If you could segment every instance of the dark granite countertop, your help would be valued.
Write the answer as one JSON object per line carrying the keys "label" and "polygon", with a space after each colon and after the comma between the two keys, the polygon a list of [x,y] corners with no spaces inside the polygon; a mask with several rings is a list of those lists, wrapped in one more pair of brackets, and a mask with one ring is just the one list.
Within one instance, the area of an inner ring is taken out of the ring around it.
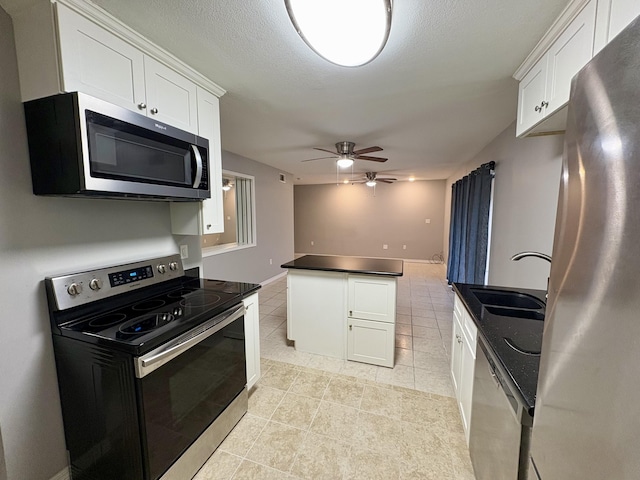
{"label": "dark granite countertop", "polygon": [[204,279],[203,285],[207,290],[228,293],[236,293],[242,295],[242,299],[247,297],[261,288],[260,284],[219,280],[211,279]]}
{"label": "dark granite countertop", "polygon": [[[498,364],[505,373],[514,393],[518,393],[521,401],[527,408],[529,415],[533,416],[540,359],[539,355],[534,355],[521,353],[510,347],[505,339],[508,339],[521,350],[531,353],[540,352],[544,324],[542,320],[535,320],[492,314],[484,308],[471,289],[514,291],[535,297],[546,304],[545,291],[541,290],[524,289],[495,286],[488,286],[454,283],[454,288],[470,313],[478,328],[479,338],[487,348],[493,358],[494,363]],[[544,308],[537,310],[543,314]]]}
{"label": "dark granite countertop", "polygon": [[403,261],[393,259],[340,256],[307,255],[281,265],[282,268],[327,271],[389,276],[403,276]]}

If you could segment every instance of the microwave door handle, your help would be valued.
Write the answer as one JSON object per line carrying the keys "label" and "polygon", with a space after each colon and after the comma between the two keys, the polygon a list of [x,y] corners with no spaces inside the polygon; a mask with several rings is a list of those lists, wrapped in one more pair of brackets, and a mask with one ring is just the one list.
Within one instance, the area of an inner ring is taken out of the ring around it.
{"label": "microwave door handle", "polygon": [[196,145],[191,145],[196,161],[196,172],[193,185],[193,188],[198,188],[199,184],[200,186],[203,170],[203,163],[201,155]]}

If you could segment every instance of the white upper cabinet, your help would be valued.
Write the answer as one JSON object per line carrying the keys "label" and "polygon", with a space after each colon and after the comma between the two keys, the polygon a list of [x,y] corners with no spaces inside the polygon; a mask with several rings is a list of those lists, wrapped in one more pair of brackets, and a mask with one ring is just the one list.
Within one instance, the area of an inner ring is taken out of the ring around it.
{"label": "white upper cabinet", "polygon": [[209,140],[209,153],[211,198],[200,202],[172,202],[170,207],[171,215],[172,233],[183,235],[204,235],[224,232],[224,215],[223,206],[222,181],[219,100],[216,96],[205,90],[198,87],[196,92],[197,102],[198,135]]}
{"label": "white upper cabinet", "polygon": [[595,50],[596,54],[600,50],[610,41],[616,36],[632,21],[640,14],[640,0],[600,0],[598,3],[598,9],[596,29],[596,41]]}
{"label": "white upper cabinet", "polygon": [[224,223],[222,185],[222,171],[219,104],[219,98],[198,86],[197,93],[197,103],[199,135],[209,140],[211,198],[203,202],[204,234],[224,232]]}
{"label": "white upper cabinet", "polygon": [[[40,2],[13,16],[22,97],[24,101],[64,92],[80,91],[147,116],[180,129],[198,134],[198,87],[217,97],[225,93],[223,89],[91,3],[74,0],[59,0],[54,3]],[[216,124],[219,130],[219,119]]]}
{"label": "white upper cabinet", "polygon": [[548,51],[546,99],[545,97],[546,110],[550,115],[569,102],[571,80],[582,67],[586,65],[593,55],[593,49],[595,22],[596,0],[591,0],[557,39]]}
{"label": "white upper cabinet", "polygon": [[141,51],[63,5],[57,3],[60,60],[63,67],[61,71],[62,91],[80,91],[128,109],[137,111],[146,104],[144,55]]}
{"label": "white upper cabinet", "polygon": [[518,111],[517,128],[517,135],[519,136],[544,118],[545,108],[544,100],[546,96],[546,80],[548,56],[545,55],[527,74],[522,80],[519,85]]}
{"label": "white upper cabinet", "polygon": [[146,112],[148,116],[186,131],[198,133],[197,88],[194,83],[178,73],[150,57],[144,56],[144,62],[145,80],[147,104]]}
{"label": "white upper cabinet", "polygon": [[640,14],[640,1],[636,0],[611,0],[609,28],[608,35],[608,40],[611,40],[618,34],[634,19]]}
{"label": "white upper cabinet", "polygon": [[[590,0],[578,12],[573,14],[571,21],[560,31],[551,45],[543,52],[538,52],[541,56],[520,80],[519,89],[518,112],[516,135],[521,136],[533,133],[546,133],[564,130],[565,112],[550,121],[544,121],[560,110],[569,102],[571,79],[593,57],[596,6],[596,0]],[[540,128],[533,128],[540,124]]]}

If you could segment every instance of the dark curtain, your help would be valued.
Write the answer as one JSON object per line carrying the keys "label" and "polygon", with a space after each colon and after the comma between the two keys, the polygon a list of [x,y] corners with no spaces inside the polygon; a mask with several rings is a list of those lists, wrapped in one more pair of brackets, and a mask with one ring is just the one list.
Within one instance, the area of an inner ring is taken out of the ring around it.
{"label": "dark curtain", "polygon": [[449,253],[447,269],[447,278],[449,283],[457,282],[462,283],[483,284],[485,278],[488,244],[489,215],[494,162],[490,162],[481,166],[452,185],[451,210],[451,216],[449,238]]}

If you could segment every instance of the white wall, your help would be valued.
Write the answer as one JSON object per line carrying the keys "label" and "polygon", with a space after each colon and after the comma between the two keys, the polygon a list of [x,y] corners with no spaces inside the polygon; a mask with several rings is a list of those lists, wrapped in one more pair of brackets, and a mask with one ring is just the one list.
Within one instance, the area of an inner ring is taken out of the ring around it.
{"label": "white wall", "polygon": [[564,137],[563,135],[518,139],[515,135],[515,123],[513,123],[484,148],[481,152],[446,180],[445,247],[448,255],[448,236],[450,219],[451,185],[460,178],[484,163],[495,161],[494,201],[489,270],[489,284],[527,288],[546,289],[549,272],[549,264],[541,259],[528,258],[515,262],[509,260],[512,255],[523,250],[539,251],[550,255],[552,251]]}
{"label": "white wall", "polygon": [[[206,256],[203,260],[203,270],[205,278],[222,279],[259,283],[284,272],[279,266],[294,258],[293,238],[293,179],[292,175],[227,151],[222,151],[223,169],[256,177],[255,178],[256,212],[256,246],[228,253]],[[286,183],[279,182],[279,173],[285,173]]]}

